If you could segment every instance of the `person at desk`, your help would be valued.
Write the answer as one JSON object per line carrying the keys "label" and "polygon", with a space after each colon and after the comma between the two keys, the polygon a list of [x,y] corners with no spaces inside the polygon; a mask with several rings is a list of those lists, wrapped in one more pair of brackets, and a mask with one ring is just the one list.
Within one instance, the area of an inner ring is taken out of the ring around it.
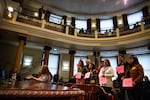
{"label": "person at desk", "polygon": [[35,76],[30,75],[24,78],[27,79],[34,80],[42,82],[48,82],[52,80],[52,75],[50,71],[48,70],[48,66],[47,65],[43,65],[40,70],[39,75],[38,77],[33,77]]}

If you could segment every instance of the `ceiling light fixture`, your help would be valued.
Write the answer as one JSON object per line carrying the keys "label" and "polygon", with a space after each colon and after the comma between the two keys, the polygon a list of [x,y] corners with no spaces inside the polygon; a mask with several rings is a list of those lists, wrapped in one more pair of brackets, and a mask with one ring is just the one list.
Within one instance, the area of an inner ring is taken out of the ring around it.
{"label": "ceiling light fixture", "polygon": [[124,5],[126,5],[128,1],[129,0],[124,0]]}
{"label": "ceiling light fixture", "polygon": [[8,5],[8,10],[9,12],[13,12],[14,11],[13,7],[9,6]]}

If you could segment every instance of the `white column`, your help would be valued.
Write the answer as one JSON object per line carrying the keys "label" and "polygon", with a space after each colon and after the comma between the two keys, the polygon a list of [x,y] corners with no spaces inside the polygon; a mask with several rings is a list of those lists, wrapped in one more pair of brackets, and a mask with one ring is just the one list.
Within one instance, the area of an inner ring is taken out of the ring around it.
{"label": "white column", "polygon": [[75,27],[74,32],[75,37],[77,37],[77,29]]}
{"label": "white column", "polygon": [[144,31],[144,22],[142,20],[141,25],[140,29],[141,27],[141,31]]}
{"label": "white column", "polygon": [[13,15],[12,21],[16,21],[18,14],[18,13],[19,12],[15,11],[14,10]]}
{"label": "white column", "polygon": [[66,28],[66,32],[64,33],[69,34],[69,26],[67,24]]}
{"label": "white column", "polygon": [[120,36],[119,29],[120,28],[116,28],[116,34],[118,38]]}
{"label": "white column", "polygon": [[96,29],[95,32],[95,38],[98,38],[98,33]]}

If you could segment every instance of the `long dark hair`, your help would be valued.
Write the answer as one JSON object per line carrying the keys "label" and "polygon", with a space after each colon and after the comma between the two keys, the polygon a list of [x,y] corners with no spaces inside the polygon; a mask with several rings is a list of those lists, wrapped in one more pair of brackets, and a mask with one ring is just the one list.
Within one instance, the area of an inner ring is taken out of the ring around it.
{"label": "long dark hair", "polygon": [[111,66],[110,61],[107,59],[103,60],[106,61],[107,61],[108,65],[106,66]]}
{"label": "long dark hair", "polygon": [[138,59],[135,55],[131,55],[130,58],[132,57],[134,61],[133,60],[133,64],[139,64],[139,60]]}

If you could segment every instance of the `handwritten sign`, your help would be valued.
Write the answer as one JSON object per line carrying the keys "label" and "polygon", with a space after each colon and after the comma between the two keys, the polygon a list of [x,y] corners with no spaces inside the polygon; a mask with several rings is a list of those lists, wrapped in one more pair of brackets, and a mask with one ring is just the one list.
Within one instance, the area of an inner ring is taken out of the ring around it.
{"label": "handwritten sign", "polygon": [[87,72],[84,77],[84,79],[90,78],[90,72]]}
{"label": "handwritten sign", "polygon": [[76,79],[81,79],[82,72],[81,74],[81,72],[77,72],[75,76]]}
{"label": "handwritten sign", "polygon": [[99,77],[99,84],[102,84],[100,85],[105,84],[107,83],[107,78],[105,77]]}
{"label": "handwritten sign", "polygon": [[124,66],[122,64],[121,66],[117,66],[116,69],[117,73],[120,74],[124,73]]}
{"label": "handwritten sign", "polygon": [[123,87],[133,87],[133,82],[132,78],[126,78],[124,79],[123,80],[123,85],[122,83]]}

